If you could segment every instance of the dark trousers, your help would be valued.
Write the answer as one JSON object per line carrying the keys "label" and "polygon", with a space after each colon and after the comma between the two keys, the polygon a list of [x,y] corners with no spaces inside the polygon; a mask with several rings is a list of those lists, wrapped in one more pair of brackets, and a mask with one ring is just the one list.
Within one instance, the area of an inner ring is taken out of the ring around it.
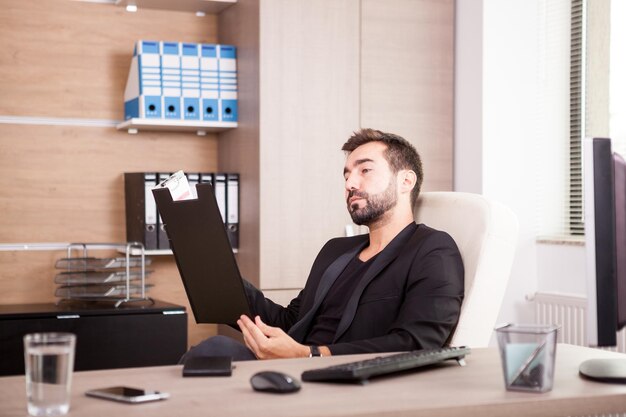
{"label": "dark trousers", "polygon": [[253,352],[243,344],[227,336],[218,335],[213,337],[209,338],[194,346],[182,356],[178,363],[183,364],[189,357],[209,356],[230,356],[235,361],[255,360],[257,359]]}

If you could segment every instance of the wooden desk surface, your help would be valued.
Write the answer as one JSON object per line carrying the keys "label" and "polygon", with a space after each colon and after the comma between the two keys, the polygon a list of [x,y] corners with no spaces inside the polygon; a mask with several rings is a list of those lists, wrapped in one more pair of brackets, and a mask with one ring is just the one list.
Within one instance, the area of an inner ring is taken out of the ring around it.
{"label": "wooden desk surface", "polygon": [[[299,377],[303,370],[375,356],[367,355],[286,360],[237,362],[232,377],[198,378],[182,378],[180,366],[174,366],[79,372],[74,373],[71,404],[69,416],[151,416],[219,416],[288,417],[311,416],[337,417],[354,416],[577,416],[626,411],[626,385],[594,383],[578,377],[578,366],[582,360],[595,357],[612,357],[625,355],[568,345],[558,345],[556,371],[553,391],[544,394],[508,392],[504,388],[498,349],[476,349],[466,358],[467,366],[461,367],[453,361],[436,368],[398,376],[374,380],[365,386],[324,383],[304,383],[299,393],[282,395],[254,392],[248,381],[254,373],[263,370],[278,370]],[[86,390],[114,385],[124,385],[155,389],[171,393],[171,399],[159,402],[131,405],[85,397]],[[0,417],[26,416],[24,376],[0,377]]]}

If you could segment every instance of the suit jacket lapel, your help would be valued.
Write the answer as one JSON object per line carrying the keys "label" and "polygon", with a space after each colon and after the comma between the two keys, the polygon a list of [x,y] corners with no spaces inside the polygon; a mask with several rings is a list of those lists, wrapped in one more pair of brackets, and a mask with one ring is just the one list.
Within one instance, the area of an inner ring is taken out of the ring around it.
{"label": "suit jacket lapel", "polygon": [[333,343],[336,343],[338,339],[342,336],[349,327],[353,320],[362,294],[367,286],[381,271],[397,257],[409,238],[413,235],[417,227],[416,223],[412,223],[397,235],[377,257],[367,271],[355,289],[347,304],[337,329]]}
{"label": "suit jacket lapel", "polygon": [[317,288],[312,308],[304,315],[302,319],[295,323],[289,330],[288,334],[295,340],[302,343],[308,332],[311,322],[323,300],[335,281],[349,263],[363,248],[369,242],[366,240],[354,248],[340,256],[333,262],[328,267],[323,274],[319,284]]}

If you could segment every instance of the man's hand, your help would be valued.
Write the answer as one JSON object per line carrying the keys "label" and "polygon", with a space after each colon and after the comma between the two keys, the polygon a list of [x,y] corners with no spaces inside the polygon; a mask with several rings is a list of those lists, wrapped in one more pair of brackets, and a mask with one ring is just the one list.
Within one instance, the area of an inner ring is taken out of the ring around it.
{"label": "man's hand", "polygon": [[308,357],[310,352],[309,347],[298,343],[280,328],[268,326],[256,315],[254,323],[248,316],[242,315],[237,323],[242,332],[246,346],[254,352],[258,359],[296,358],[297,357]]}

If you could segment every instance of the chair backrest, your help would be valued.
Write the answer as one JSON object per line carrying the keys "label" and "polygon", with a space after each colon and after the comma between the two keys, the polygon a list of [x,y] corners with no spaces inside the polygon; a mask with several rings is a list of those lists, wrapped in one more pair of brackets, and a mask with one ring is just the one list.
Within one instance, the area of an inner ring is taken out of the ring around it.
{"label": "chair backrest", "polygon": [[420,194],[414,212],[416,222],[447,232],[455,241],[460,251],[464,264],[465,272],[465,296],[458,325],[451,341],[452,345],[459,346],[484,347],[488,346],[498,315],[504,295],[512,266],[518,233],[518,223],[515,214],[504,205],[491,201],[480,195],[460,192],[425,192]]}

